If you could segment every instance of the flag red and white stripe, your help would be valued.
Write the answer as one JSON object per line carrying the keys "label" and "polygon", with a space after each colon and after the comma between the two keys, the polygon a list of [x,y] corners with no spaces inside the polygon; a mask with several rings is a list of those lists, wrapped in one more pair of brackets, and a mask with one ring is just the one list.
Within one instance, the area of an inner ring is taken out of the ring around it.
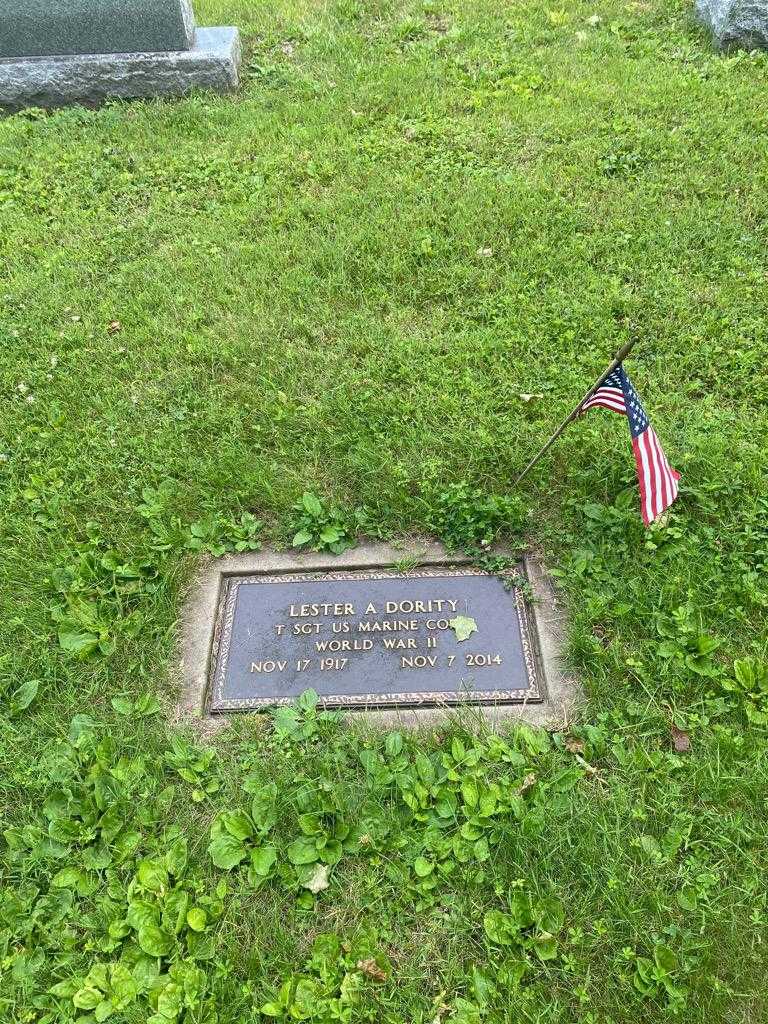
{"label": "flag red and white stripe", "polygon": [[653,428],[649,425],[647,429],[632,439],[632,443],[641,497],[641,511],[643,522],[647,526],[660,516],[678,496],[680,474],[671,467]]}
{"label": "flag red and white stripe", "polygon": [[672,468],[650,423],[632,383],[620,364],[600,385],[582,405],[580,412],[584,412],[592,408],[605,408],[627,417],[632,437],[632,444],[640,490],[642,519],[645,525],[649,525],[662,514],[678,496],[680,474]]}
{"label": "flag red and white stripe", "polygon": [[588,409],[598,407],[606,408],[622,414],[626,414],[626,405],[622,389],[614,387],[601,386],[581,407],[581,412],[587,411]]}

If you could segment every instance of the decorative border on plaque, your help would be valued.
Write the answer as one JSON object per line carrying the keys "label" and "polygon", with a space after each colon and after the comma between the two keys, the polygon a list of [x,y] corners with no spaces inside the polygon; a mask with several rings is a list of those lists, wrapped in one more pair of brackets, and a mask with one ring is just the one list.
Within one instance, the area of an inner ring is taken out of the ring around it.
{"label": "decorative border on plaque", "polygon": [[[208,710],[212,713],[283,706],[293,704],[296,697],[244,698],[224,698],[224,689],[239,587],[244,584],[297,583],[316,580],[352,580],[415,579],[432,577],[499,576],[476,568],[435,566],[406,572],[384,571],[375,569],[363,570],[310,571],[299,573],[285,573],[234,575],[224,576],[211,654],[210,697]],[[517,615],[528,682],[527,689],[501,690],[406,691],[401,693],[329,694],[321,695],[318,704],[324,708],[352,708],[446,706],[461,704],[514,704],[541,703],[544,699],[539,682],[538,660],[525,600],[519,588],[513,585],[515,608]]]}

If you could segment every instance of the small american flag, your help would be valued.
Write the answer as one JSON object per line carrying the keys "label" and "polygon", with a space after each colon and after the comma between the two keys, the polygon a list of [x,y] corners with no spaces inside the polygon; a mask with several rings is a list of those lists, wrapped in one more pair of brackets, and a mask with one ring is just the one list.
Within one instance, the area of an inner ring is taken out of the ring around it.
{"label": "small american flag", "polygon": [[596,407],[606,408],[627,416],[632,438],[632,444],[640,490],[642,519],[646,526],[655,520],[677,498],[680,474],[670,466],[657,436],[650,423],[636,391],[621,364],[603,380],[598,388],[581,406],[580,413]]}

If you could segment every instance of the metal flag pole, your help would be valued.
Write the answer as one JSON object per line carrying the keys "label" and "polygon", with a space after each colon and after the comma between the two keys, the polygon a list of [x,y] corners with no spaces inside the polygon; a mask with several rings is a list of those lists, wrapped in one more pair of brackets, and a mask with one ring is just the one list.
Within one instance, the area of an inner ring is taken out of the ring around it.
{"label": "metal flag pole", "polygon": [[568,426],[578,415],[583,405],[598,389],[604,380],[621,364],[631,351],[638,338],[633,338],[625,343],[616,353],[608,368],[602,373],[573,410],[560,425],[546,443],[516,478],[510,487],[515,487],[539,461],[547,452]]}

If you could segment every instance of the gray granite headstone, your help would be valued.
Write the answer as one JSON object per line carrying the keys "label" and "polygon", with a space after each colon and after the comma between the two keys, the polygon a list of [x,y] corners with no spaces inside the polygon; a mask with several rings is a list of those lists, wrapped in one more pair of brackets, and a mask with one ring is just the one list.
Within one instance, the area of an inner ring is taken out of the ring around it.
{"label": "gray granite headstone", "polygon": [[190,49],[194,41],[194,16],[189,0],[87,0],[11,0],[6,4],[0,2],[0,57],[40,56],[47,55],[177,51]]}
{"label": "gray granite headstone", "polygon": [[696,0],[696,12],[701,21],[711,29],[715,43],[720,48],[726,49],[737,47],[749,50],[768,47],[768,0]]}
{"label": "gray granite headstone", "polygon": [[72,103],[96,104],[111,98],[131,98],[186,94],[196,88],[225,92],[237,88],[241,53],[238,29],[232,27],[196,28],[190,0],[0,0],[0,107],[12,110],[30,106],[49,107]]}

